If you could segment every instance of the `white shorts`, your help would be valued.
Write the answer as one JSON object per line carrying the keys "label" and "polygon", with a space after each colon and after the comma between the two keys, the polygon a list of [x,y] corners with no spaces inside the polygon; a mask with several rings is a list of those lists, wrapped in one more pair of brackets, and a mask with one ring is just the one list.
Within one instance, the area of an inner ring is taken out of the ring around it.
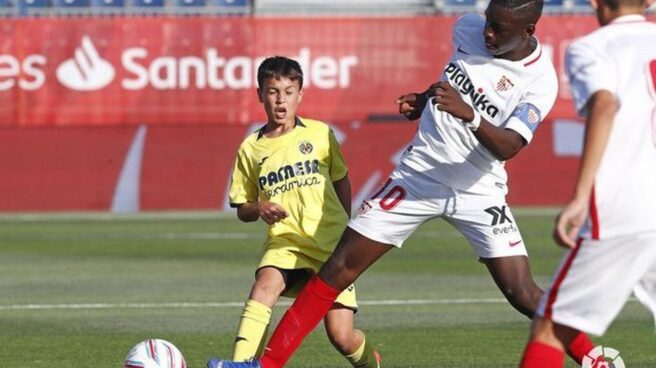
{"label": "white shorts", "polygon": [[481,258],[492,258],[512,256],[526,256],[527,252],[517,225],[502,193],[497,196],[472,194],[457,190],[437,182],[404,166],[399,166],[383,186],[378,189],[370,199],[363,202],[354,218],[347,225],[359,233],[378,242],[395,246],[400,248],[405,240],[423,223],[434,218],[441,217],[450,223],[463,234]]}
{"label": "white shorts", "polygon": [[618,314],[634,289],[641,293],[645,304],[656,300],[656,288],[653,284],[653,276],[656,271],[656,231],[628,236],[620,236],[603,240],[580,239],[578,246],[567,253],[556,272],[549,288],[542,298],[536,314],[562,325],[568,326],[587,333],[599,336],[603,335],[610,324]]}

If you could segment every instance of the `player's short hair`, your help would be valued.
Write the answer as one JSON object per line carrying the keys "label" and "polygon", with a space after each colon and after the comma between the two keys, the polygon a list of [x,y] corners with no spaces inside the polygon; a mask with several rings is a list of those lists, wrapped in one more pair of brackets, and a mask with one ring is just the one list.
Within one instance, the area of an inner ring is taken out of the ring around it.
{"label": "player's short hair", "polygon": [[491,2],[511,10],[514,13],[520,18],[530,23],[536,24],[539,19],[542,13],[544,2],[543,0],[491,0]]}
{"label": "player's short hair", "polygon": [[303,73],[299,63],[292,59],[282,56],[274,56],[265,59],[258,68],[257,78],[258,84],[261,87],[264,83],[265,79],[273,78],[277,79],[284,77],[294,81],[298,81],[300,90],[303,86]]}
{"label": "player's short hair", "polygon": [[612,10],[617,10],[621,7],[644,7],[645,5],[645,0],[601,0]]}

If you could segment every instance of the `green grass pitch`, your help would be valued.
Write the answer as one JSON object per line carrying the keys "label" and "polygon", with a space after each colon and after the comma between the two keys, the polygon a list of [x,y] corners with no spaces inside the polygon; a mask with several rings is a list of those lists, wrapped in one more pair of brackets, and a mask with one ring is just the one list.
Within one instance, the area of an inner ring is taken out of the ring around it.
{"label": "green grass pitch", "polygon": [[[40,216],[0,215],[0,368],[28,368],[121,367],[124,356],[133,344],[150,337],[164,338],[179,347],[191,368],[202,368],[210,355],[230,356],[234,331],[260,255],[264,231],[263,224],[240,224],[233,216],[214,213],[152,214],[121,216],[70,214]],[[357,316],[357,325],[366,332],[383,356],[384,367],[516,367],[528,334],[529,322],[506,303],[464,239],[450,225],[438,220],[425,225],[399,250],[392,251],[364,275],[357,284],[361,309]],[[618,349],[627,367],[656,367],[656,340],[653,317],[637,301],[630,301],[605,336],[594,342]],[[516,210],[515,214],[531,256],[531,265],[539,284],[545,286],[564,252],[552,244],[550,237],[554,212],[547,210]],[[290,361],[289,367],[348,367],[346,361],[331,347],[320,325]],[[274,310],[274,325],[286,308],[284,303]]]}

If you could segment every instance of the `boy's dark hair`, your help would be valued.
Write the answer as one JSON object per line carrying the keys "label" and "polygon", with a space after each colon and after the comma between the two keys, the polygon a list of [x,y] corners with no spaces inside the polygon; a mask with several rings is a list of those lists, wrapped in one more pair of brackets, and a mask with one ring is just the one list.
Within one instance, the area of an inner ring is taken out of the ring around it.
{"label": "boy's dark hair", "polygon": [[257,76],[258,86],[260,87],[264,84],[264,80],[270,78],[278,79],[281,77],[287,78],[293,81],[296,80],[299,82],[299,88],[302,89],[303,85],[303,73],[299,63],[292,59],[281,56],[274,56],[265,59],[258,68],[258,72]]}
{"label": "boy's dark hair", "polygon": [[509,9],[523,19],[530,23],[536,24],[540,17],[542,13],[544,2],[543,0],[490,0],[494,3]]}

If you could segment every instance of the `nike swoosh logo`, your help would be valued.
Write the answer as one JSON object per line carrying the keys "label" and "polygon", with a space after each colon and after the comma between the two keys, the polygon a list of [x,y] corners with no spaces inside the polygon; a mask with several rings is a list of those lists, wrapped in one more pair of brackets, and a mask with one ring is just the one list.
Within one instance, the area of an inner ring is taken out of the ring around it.
{"label": "nike swoosh logo", "polygon": [[268,158],[268,156],[265,156],[261,161],[256,164],[259,166],[261,166]]}
{"label": "nike swoosh logo", "polygon": [[237,336],[235,339],[234,343],[236,343],[240,341],[249,341],[245,338],[240,336]]}
{"label": "nike swoosh logo", "polygon": [[463,47],[459,45],[457,51],[464,54],[469,55],[470,55],[470,54],[461,48]]}
{"label": "nike swoosh logo", "polygon": [[519,241],[513,242],[509,242],[509,246],[512,247],[514,247],[522,243],[522,242],[520,239]]}

